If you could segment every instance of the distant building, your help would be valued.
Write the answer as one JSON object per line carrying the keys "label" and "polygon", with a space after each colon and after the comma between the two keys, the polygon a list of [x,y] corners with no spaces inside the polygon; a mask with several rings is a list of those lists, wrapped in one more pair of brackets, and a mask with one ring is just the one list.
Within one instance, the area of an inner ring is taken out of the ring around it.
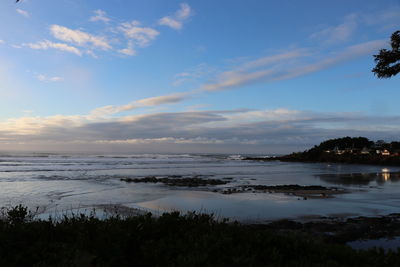
{"label": "distant building", "polygon": [[363,154],[370,154],[370,152],[368,148],[366,147],[364,147],[361,151],[360,153]]}
{"label": "distant building", "polygon": [[384,149],[381,154],[384,156],[389,156],[390,154],[390,152],[386,149]]}
{"label": "distant building", "polygon": [[338,146],[335,146],[334,150],[333,148],[333,151],[335,154],[340,155],[344,153],[346,151],[344,150],[340,150]]}

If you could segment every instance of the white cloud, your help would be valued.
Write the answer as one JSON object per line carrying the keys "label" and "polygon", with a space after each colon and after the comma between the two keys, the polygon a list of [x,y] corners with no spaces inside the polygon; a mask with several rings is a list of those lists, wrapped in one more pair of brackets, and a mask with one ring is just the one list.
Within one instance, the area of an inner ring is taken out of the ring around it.
{"label": "white cloud", "polygon": [[31,16],[30,15],[27,11],[17,8],[19,9],[16,9],[16,12],[21,15],[27,18]]}
{"label": "white cloud", "polygon": [[164,17],[159,20],[159,24],[162,25],[168,26],[174,29],[178,30],[182,28],[182,22],[174,19],[170,17],[166,16],[167,17]]}
{"label": "white cloud", "polygon": [[[146,145],[141,148],[147,149],[153,144],[173,144],[167,148],[175,149],[177,145],[222,145],[237,149],[236,145],[278,145],[285,147],[295,144],[299,145],[304,144],[312,145],[329,138],[345,136],[366,136],[373,139],[383,139],[390,140],[398,136],[400,116],[370,116],[360,113],[350,113],[310,112],[298,110],[282,109],[272,109],[270,110],[225,110],[144,114],[115,118],[98,118],[86,115],[72,115],[68,116],[60,115],[45,117],[34,116],[27,114],[23,117],[10,119],[4,122],[0,122],[0,141],[1,145],[22,143],[28,145],[38,144],[42,145],[63,144],[65,148],[69,148],[72,143],[79,144],[78,148],[85,150],[87,144],[104,145]],[[195,152],[203,146],[191,146],[192,152]],[[161,146],[156,146],[158,153]]]}
{"label": "white cloud", "polygon": [[96,48],[100,48],[104,50],[108,50],[112,48],[108,41],[104,37],[96,36],[90,34],[79,30],[73,30],[63,26],[57,25],[52,25],[50,29],[51,33],[55,38],[63,41],[72,43],[79,46],[90,45]]}
{"label": "white cloud", "polygon": [[[81,55],[85,54],[97,59],[99,50],[107,51],[121,54],[127,56],[133,56],[137,54],[137,50],[150,45],[157,37],[161,32],[151,27],[142,26],[138,20],[133,20],[128,22],[118,23],[114,22],[112,27],[104,28],[104,34],[93,34],[80,29],[73,29],[60,25],[55,24],[50,26],[50,32],[53,37],[63,42],[55,42],[46,40],[41,42],[26,44],[33,49],[43,49],[54,48]],[[96,13],[88,20],[93,21],[100,21],[107,24],[113,21],[106,16],[105,11],[99,9],[92,12]],[[184,19],[188,17],[190,13],[190,7],[183,4],[181,10],[176,14],[179,18]],[[122,41],[125,41],[125,46],[121,45]]]}
{"label": "white cloud", "polygon": [[84,116],[74,115],[76,116],[55,115],[53,116],[44,117],[36,116],[26,116],[18,118],[12,118],[0,123],[3,131],[7,132],[11,132],[17,136],[34,135],[40,135],[44,129],[55,127],[76,127],[81,126],[89,122]]}
{"label": "white cloud", "polygon": [[132,41],[128,42],[128,43],[127,47],[122,49],[118,50],[119,53],[129,56],[133,56],[136,55],[136,51],[133,46],[134,46]]}
{"label": "white cloud", "polygon": [[148,45],[159,35],[158,31],[152,28],[148,27],[140,27],[141,23],[138,21],[134,20],[134,21],[122,23],[119,27],[119,31],[120,30],[124,33],[125,37],[129,39],[135,45],[137,45],[141,47],[144,47]]}
{"label": "white cloud", "polygon": [[52,48],[52,49],[56,49],[67,52],[75,54],[79,56],[83,55],[82,54],[81,52],[78,48],[62,43],[56,43],[46,40],[40,42],[34,43],[22,44],[25,46],[27,46],[33,49],[37,49],[46,50]]}
{"label": "white cloud", "polygon": [[191,8],[188,4],[184,3],[182,3],[179,10],[172,16],[166,16],[160,19],[159,21],[159,25],[162,25],[170,27],[177,30],[180,30],[183,26],[184,21],[188,19],[191,15],[192,13]]}
{"label": "white cloud", "polygon": [[184,20],[190,17],[191,13],[192,13],[191,8],[187,3],[183,3],[180,5],[180,9],[177,11],[176,16],[178,19],[183,20]]}
{"label": "white cloud", "polygon": [[46,82],[59,82],[65,80],[62,77],[54,76],[53,77],[42,74],[37,75],[36,77],[39,81]]}
{"label": "white cloud", "polygon": [[5,41],[1,39],[0,40],[0,44],[5,44]]}
{"label": "white cloud", "polygon": [[102,10],[98,9],[99,10],[94,10],[95,15],[90,18],[89,20],[93,22],[100,21],[105,22],[103,23],[108,23],[112,20],[106,16],[106,12]]}

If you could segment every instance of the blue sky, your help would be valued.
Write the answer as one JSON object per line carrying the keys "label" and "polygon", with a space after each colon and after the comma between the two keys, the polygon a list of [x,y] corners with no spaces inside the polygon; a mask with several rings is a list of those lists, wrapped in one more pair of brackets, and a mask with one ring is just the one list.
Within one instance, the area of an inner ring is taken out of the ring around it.
{"label": "blue sky", "polygon": [[381,48],[389,48],[389,35],[400,28],[400,1],[262,1],[258,0],[238,1],[177,1],[148,0],[144,1],[110,0],[85,1],[77,0],[26,0],[16,4],[12,0],[0,2],[0,150],[73,150],[131,152],[172,152],[283,153],[306,148],[328,138],[346,135],[360,135],[375,139],[398,140],[400,113],[400,77],[378,80],[371,71],[374,65],[372,56]]}

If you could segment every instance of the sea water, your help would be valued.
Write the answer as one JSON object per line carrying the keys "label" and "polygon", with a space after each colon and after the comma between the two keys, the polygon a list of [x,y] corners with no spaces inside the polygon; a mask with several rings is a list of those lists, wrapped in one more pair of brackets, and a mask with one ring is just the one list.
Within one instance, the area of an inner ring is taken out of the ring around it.
{"label": "sea water", "polygon": [[[25,205],[32,209],[38,207],[41,214],[49,214],[71,210],[77,211],[108,206],[116,206],[149,211],[155,214],[172,211],[192,211],[213,213],[214,215],[244,221],[266,221],[285,218],[302,219],[324,217],[374,216],[400,212],[400,168],[364,165],[313,163],[299,163],[272,161],[252,161],[242,160],[243,155],[165,154],[134,154],[128,155],[41,153],[1,153],[0,158],[0,206]],[[213,191],[213,186],[193,188],[168,186],[163,184],[127,183],[120,180],[124,178],[142,178],[147,176],[166,177],[173,175],[183,177],[200,177],[204,179],[225,179],[229,184],[216,186],[220,188],[242,185],[281,185],[285,184],[316,185],[346,189],[349,193],[334,195],[334,198],[320,199],[306,199],[282,193],[242,193],[226,195]]]}

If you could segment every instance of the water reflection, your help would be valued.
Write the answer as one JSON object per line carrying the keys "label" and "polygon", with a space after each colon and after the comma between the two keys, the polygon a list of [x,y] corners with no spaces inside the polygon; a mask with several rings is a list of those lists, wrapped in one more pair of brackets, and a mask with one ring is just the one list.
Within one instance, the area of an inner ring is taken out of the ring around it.
{"label": "water reflection", "polygon": [[348,245],[354,249],[359,249],[357,250],[364,249],[370,249],[375,247],[382,248],[386,251],[392,250],[395,251],[400,248],[400,237],[395,237],[390,239],[384,238],[377,239],[363,240],[359,240],[348,242],[347,245]]}
{"label": "water reflection", "polygon": [[381,173],[359,173],[337,174],[323,174],[315,175],[322,180],[329,183],[339,185],[368,185],[372,182],[376,182],[378,185],[382,185],[388,182],[400,182],[400,172],[392,172],[388,169],[384,168]]}

